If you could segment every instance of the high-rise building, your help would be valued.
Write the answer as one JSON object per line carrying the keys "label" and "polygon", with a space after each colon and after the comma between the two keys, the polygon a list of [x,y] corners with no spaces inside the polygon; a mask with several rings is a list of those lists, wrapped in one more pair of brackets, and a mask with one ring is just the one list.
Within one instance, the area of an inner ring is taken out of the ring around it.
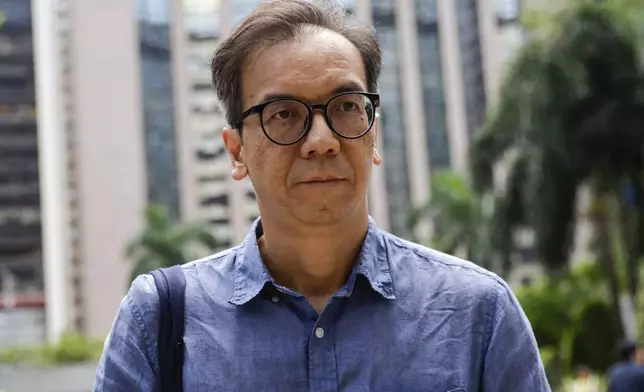
{"label": "high-rise building", "polygon": [[[150,202],[164,204],[179,221],[207,220],[218,238],[231,245],[241,241],[258,210],[250,181],[236,182],[230,178],[231,165],[220,136],[226,123],[210,86],[210,60],[219,42],[258,4],[260,0],[137,0],[136,4],[98,0],[33,0],[38,117],[39,171],[32,160],[16,163],[24,173],[22,190],[37,198],[29,184],[36,175],[40,179],[43,263],[35,263],[34,277],[43,265],[48,336],[54,338],[67,328],[79,329],[92,336],[103,336],[109,329],[112,318],[127,287],[130,265],[124,254],[125,245],[141,230],[143,207]],[[425,202],[430,195],[430,179],[432,171],[449,167],[466,174],[469,136],[480,124],[488,102],[494,102],[494,67],[504,52],[494,42],[497,11],[489,1],[457,0],[345,0],[345,7],[366,23],[373,24],[383,51],[383,67],[380,82],[382,125],[378,143],[385,164],[374,170],[369,196],[370,209],[380,226],[402,236],[408,235],[405,220],[410,207]],[[20,117],[27,134],[0,127],[0,150],[8,139],[12,146],[31,145],[35,126],[30,101]],[[20,230],[10,230],[25,237],[24,259],[39,259],[39,218],[30,223],[20,223]],[[0,252],[5,252],[8,236],[4,229],[15,222],[0,215]],[[0,184],[0,200],[15,189]],[[0,65],[0,81],[12,70]],[[0,57],[6,37],[0,27]],[[0,82],[0,101],[8,96]],[[31,147],[14,149],[28,155]],[[21,135],[19,142],[4,135]],[[28,53],[29,44],[17,45]],[[6,119],[0,109],[0,124]],[[31,203],[26,209],[38,210]]]}
{"label": "high-rise building", "polygon": [[430,194],[430,178],[433,170],[451,168],[462,173],[467,173],[467,151],[470,135],[481,123],[486,106],[479,19],[491,17],[481,14],[476,2],[463,0],[403,0],[394,2],[385,0],[356,0],[346,3],[365,22],[373,24],[383,52],[383,67],[380,81],[381,103],[380,113],[382,118],[380,148],[384,158],[384,184],[380,184],[379,190],[373,189],[370,196],[372,207],[376,205],[387,206],[374,214],[389,225],[382,225],[398,235],[407,236],[406,217],[411,207],[425,202]]}
{"label": "high-rise building", "polygon": [[191,109],[189,135],[194,139],[192,155],[195,160],[195,172],[185,174],[193,179],[195,194],[190,198],[199,219],[207,219],[213,228],[215,236],[225,244],[231,245],[239,241],[241,233],[240,228],[245,226],[248,221],[246,214],[249,205],[255,205],[254,201],[243,203],[252,197],[251,188],[246,180],[243,184],[235,184],[230,177],[231,165],[221,137],[222,129],[227,126],[211,86],[210,62],[213,54],[227,27],[226,23],[222,24],[223,15],[226,11],[225,5],[218,1],[192,3],[186,10],[186,28],[188,56],[187,71],[190,79]]}
{"label": "high-rise building", "polygon": [[[142,225],[142,213],[150,191],[160,185],[154,181],[146,182],[146,168],[164,170],[155,154],[146,154],[146,145],[155,133],[162,138],[168,135],[143,122],[145,104],[141,98],[141,49],[134,7],[131,2],[106,2],[99,0],[32,0],[34,52],[35,56],[40,188],[41,192],[42,246],[47,336],[55,341],[67,329],[76,329],[95,337],[105,336],[127,287],[130,265],[125,256],[125,248],[128,242],[137,235]],[[8,3],[30,3],[25,0],[13,0]]]}
{"label": "high-rise building", "polygon": [[138,20],[139,32],[141,95],[143,110],[143,120],[148,202],[164,206],[173,220],[178,221],[181,215],[180,210],[176,142],[171,47],[171,22],[170,1],[161,2],[154,0],[138,0]]}
{"label": "high-rise building", "polygon": [[[38,168],[38,144],[32,36],[31,7],[29,1],[1,0],[0,5],[0,310],[20,306],[22,311],[4,312],[0,317],[0,344],[35,341],[42,339],[43,331],[42,295],[43,287],[39,173]],[[20,321],[26,327],[19,330],[12,330],[9,325]]]}

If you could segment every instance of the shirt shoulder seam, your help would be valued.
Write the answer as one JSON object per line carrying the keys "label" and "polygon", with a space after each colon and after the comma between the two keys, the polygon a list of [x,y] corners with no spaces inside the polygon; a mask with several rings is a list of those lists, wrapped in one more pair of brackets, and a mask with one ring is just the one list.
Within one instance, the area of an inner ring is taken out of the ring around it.
{"label": "shirt shoulder seam", "polygon": [[126,297],[126,305],[128,309],[137,323],[139,329],[142,334],[144,341],[146,351],[150,361],[154,364],[156,361],[156,357],[154,352],[152,343],[149,332],[142,315],[138,307],[134,302],[134,300],[131,295],[128,294]]}
{"label": "shirt shoulder seam", "polygon": [[480,271],[475,268],[472,268],[465,265],[460,265],[446,262],[430,255],[420,253],[414,246],[410,246],[396,237],[388,233],[385,233],[388,239],[397,247],[412,251],[416,256],[420,258],[429,262],[436,263],[442,265],[446,267],[451,267],[463,269],[470,271],[488,279],[495,282],[497,286],[502,284],[499,277],[492,273],[488,272]]}
{"label": "shirt shoulder seam", "polygon": [[499,289],[493,290],[490,294],[492,300],[489,307],[486,307],[485,314],[487,318],[487,322],[485,342],[482,347],[484,351],[482,359],[487,357],[487,352],[492,340],[492,336],[494,332],[494,327],[495,321],[498,311],[498,307]]}
{"label": "shirt shoulder seam", "polygon": [[201,263],[214,262],[224,258],[228,256],[239,249],[241,245],[237,245],[239,246],[232,247],[208,256],[192,261],[182,265],[182,269],[194,268],[197,264]]}

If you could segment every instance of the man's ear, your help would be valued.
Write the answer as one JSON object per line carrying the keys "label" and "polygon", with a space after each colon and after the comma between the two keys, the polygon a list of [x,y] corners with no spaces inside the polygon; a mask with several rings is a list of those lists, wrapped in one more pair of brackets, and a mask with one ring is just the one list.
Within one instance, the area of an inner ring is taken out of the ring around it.
{"label": "man's ear", "polygon": [[241,142],[241,135],[237,130],[226,127],[222,131],[222,137],[224,145],[229,155],[232,165],[232,178],[239,181],[245,178],[248,174],[248,169],[244,161],[244,148]]}
{"label": "man's ear", "polygon": [[377,148],[377,144],[379,132],[380,122],[380,117],[379,113],[376,113],[374,122],[373,127],[374,136],[373,157],[373,164],[377,166],[379,166],[382,162],[382,158]]}

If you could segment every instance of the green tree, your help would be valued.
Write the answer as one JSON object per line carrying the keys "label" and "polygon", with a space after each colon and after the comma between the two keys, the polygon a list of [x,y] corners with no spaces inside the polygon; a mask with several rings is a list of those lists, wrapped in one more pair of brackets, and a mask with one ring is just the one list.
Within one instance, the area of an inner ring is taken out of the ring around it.
{"label": "green tree", "polygon": [[[630,216],[630,239],[623,247],[631,269],[635,269],[638,256],[644,254],[644,207],[641,202],[643,194],[644,94],[643,72],[638,51],[640,44],[627,19],[612,6],[582,1],[557,15],[557,24],[549,34],[537,36],[520,51],[502,87],[499,105],[482,130],[472,142],[472,167],[477,191],[492,189],[492,167],[497,161],[505,160],[511,163],[511,174],[504,200],[495,213],[506,216],[506,226],[513,227],[525,222],[534,229],[538,256],[551,273],[562,274],[566,271],[574,232],[576,203],[579,191],[584,186],[591,187],[595,200],[594,204],[603,250],[599,257],[611,284],[613,301],[616,307],[620,289],[615,266],[616,251],[624,237],[619,235],[625,216]],[[629,186],[640,200],[640,204],[628,206],[620,200],[624,185]],[[513,152],[516,159],[509,161],[507,152]],[[638,210],[636,214],[626,214],[627,208]]]}
{"label": "green tree", "polygon": [[594,260],[577,265],[557,279],[544,278],[531,286],[519,288],[516,292],[517,297],[530,321],[540,347],[548,357],[550,365],[547,369],[553,387],[577,365],[588,365],[595,371],[604,372],[617,358],[615,348],[619,339],[619,320],[611,316],[609,291],[606,286],[601,267]]}
{"label": "green tree", "polygon": [[478,195],[464,177],[451,171],[437,171],[432,176],[432,196],[426,203],[411,210],[407,217],[407,227],[412,234],[422,218],[430,217],[433,228],[433,236],[429,244],[438,250],[446,253],[453,254],[462,249],[466,253],[465,257],[480,264],[486,268],[499,271],[502,275],[507,275],[509,271],[510,250],[507,238],[500,235],[499,222],[495,221],[493,216],[494,200],[493,195]]}
{"label": "green tree", "polygon": [[165,207],[157,205],[150,205],[144,210],[145,227],[141,234],[130,242],[126,250],[127,257],[134,263],[131,274],[132,281],[141,274],[147,273],[155,269],[186,263],[199,257],[196,252],[212,252],[221,245],[212,234],[207,224],[195,223],[179,225],[172,222]]}

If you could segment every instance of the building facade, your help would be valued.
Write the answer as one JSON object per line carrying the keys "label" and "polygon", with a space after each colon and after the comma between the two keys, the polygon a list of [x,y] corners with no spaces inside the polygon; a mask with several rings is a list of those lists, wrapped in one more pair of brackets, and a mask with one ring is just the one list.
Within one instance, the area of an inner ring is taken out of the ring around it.
{"label": "building facade", "polygon": [[[0,315],[0,345],[10,343],[28,343],[42,339],[44,318],[42,307],[44,301],[40,201],[38,158],[38,130],[36,118],[36,102],[31,13],[31,4],[27,1],[1,0],[0,5],[0,310],[5,309]],[[19,321],[26,327],[15,331],[9,326]]]}
{"label": "building facade", "polygon": [[143,109],[143,118],[148,203],[164,206],[174,221],[179,221],[181,217],[178,178],[175,123],[175,111],[173,87],[171,47],[171,31],[172,15],[169,1],[164,2],[145,0],[138,0],[138,25],[140,56],[141,97]]}
{"label": "building facade", "polygon": [[[142,229],[142,211],[148,202],[164,204],[179,221],[207,220],[218,238],[230,246],[242,240],[258,211],[251,181],[233,182],[230,162],[221,139],[221,130],[227,125],[210,86],[210,60],[219,42],[258,4],[260,0],[140,0],[135,3],[97,0],[33,0],[34,37],[38,136],[38,163],[15,162],[24,172],[22,190],[32,196],[18,198],[28,210],[38,211],[36,198],[40,198],[40,215],[15,228],[14,212],[18,206],[0,203],[0,254],[20,242],[4,240],[20,234],[26,242],[20,257],[35,261],[32,275],[44,279],[48,338],[55,339],[64,329],[78,329],[91,336],[104,337],[127,287],[130,265],[124,254],[125,245]],[[345,0],[345,7],[366,23],[372,24],[383,51],[383,67],[380,81],[381,105],[381,129],[377,143],[385,162],[374,170],[369,196],[370,211],[380,226],[402,236],[410,235],[405,223],[409,209],[428,200],[432,172],[449,167],[467,175],[469,136],[479,127],[488,103],[493,102],[504,51],[498,43],[496,1],[446,0]],[[0,127],[0,149],[6,148],[6,140],[26,157],[33,153],[35,127],[31,99],[17,125]],[[0,201],[18,188],[0,185]],[[0,65],[0,81],[15,70]],[[0,27],[0,57],[5,36]],[[4,171],[0,165],[0,176],[18,176]],[[7,96],[0,83],[0,102]],[[41,184],[33,191],[34,175]],[[20,135],[18,142],[5,135]],[[0,110],[0,124],[7,119]],[[10,130],[18,126],[27,132]],[[29,53],[27,43],[20,49]]]}
{"label": "building facade", "polygon": [[33,38],[35,62],[40,181],[44,288],[47,338],[55,342],[65,330],[78,330],[94,337],[104,337],[128,285],[129,265],[124,252],[127,244],[142,228],[142,212],[147,201],[145,132],[143,114],[139,35],[135,9],[130,2],[106,2],[99,0],[32,0]]}

